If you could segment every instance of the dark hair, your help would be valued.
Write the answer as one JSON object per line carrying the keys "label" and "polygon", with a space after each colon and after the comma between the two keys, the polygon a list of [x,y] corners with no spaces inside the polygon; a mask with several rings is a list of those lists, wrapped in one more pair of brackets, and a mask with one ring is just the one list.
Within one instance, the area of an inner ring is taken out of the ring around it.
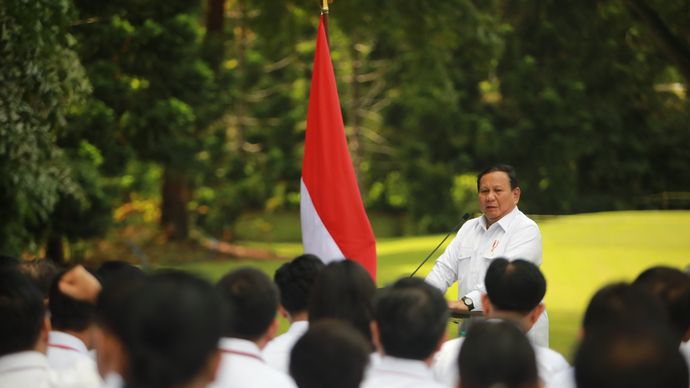
{"label": "dark hair", "polygon": [[681,339],[690,327],[690,276],[676,268],[657,266],[646,270],[640,274],[633,283],[633,286],[640,287],[645,290],[660,298],[667,310],[669,315],[670,323],[678,339]]}
{"label": "dark hair", "polygon": [[586,336],[593,332],[600,330],[605,330],[610,327],[616,327],[623,326],[631,322],[662,322],[668,325],[668,315],[658,298],[626,283],[616,283],[606,286],[599,290],[592,298],[584,314],[582,325]]}
{"label": "dark hair", "polygon": [[59,286],[60,281],[66,272],[64,271],[56,276],[50,289],[49,298],[49,307],[51,324],[54,330],[71,330],[79,332],[85,330],[94,322],[95,306],[91,303],[74,299],[60,291]]}
{"label": "dark hair", "polygon": [[349,324],[338,320],[330,319],[323,319],[310,326],[308,330],[295,344],[291,351],[289,369],[291,375],[299,388],[356,388],[360,386],[370,355],[370,346],[367,340]]}
{"label": "dark hair", "polygon": [[510,261],[504,258],[498,258],[491,261],[485,276],[485,284],[487,295],[493,306],[500,310],[517,312],[525,314],[531,311],[540,304],[544,297],[546,290],[546,280],[538,267],[532,263],[521,259]]}
{"label": "dark hair", "polygon": [[27,350],[32,350],[38,340],[45,317],[45,308],[42,295],[29,277],[15,269],[5,268],[0,271],[0,356]]}
{"label": "dark hair", "polygon": [[49,291],[54,279],[59,274],[59,269],[55,263],[47,259],[34,259],[30,261],[24,261],[19,264],[19,270],[28,276],[40,291],[44,299],[49,299]]}
{"label": "dark hair", "polygon": [[510,321],[488,320],[471,325],[460,350],[457,362],[463,388],[486,388],[499,386],[505,388],[530,387],[538,387],[539,382],[535,354],[532,346],[523,331]]}
{"label": "dark hair", "polygon": [[281,300],[281,305],[291,314],[302,311],[306,311],[311,290],[318,274],[324,266],[323,262],[315,255],[308,254],[304,254],[287,263],[283,264],[275,271],[274,280],[280,291]]}
{"label": "dark hair", "polygon": [[381,344],[386,354],[395,357],[419,360],[424,360],[433,354],[446,329],[448,317],[448,307],[447,302],[439,290],[418,278],[401,278],[391,286],[379,290],[374,300],[374,315],[378,325]]}
{"label": "dark hair", "polygon": [[220,298],[211,284],[190,274],[179,271],[166,271],[151,276],[139,291],[137,297],[132,300],[128,321],[128,327],[123,343],[128,356],[128,370],[124,377],[128,387],[167,388],[182,385],[191,381],[205,369],[211,357],[217,350],[225,317]]}
{"label": "dark hair", "polygon": [[506,164],[497,164],[487,168],[481,172],[477,176],[477,190],[479,191],[480,187],[481,179],[484,175],[494,172],[505,172],[508,176],[510,181],[511,189],[512,190],[518,187],[519,185],[515,169],[511,166]]}
{"label": "dark hair", "polygon": [[21,261],[17,258],[13,256],[4,255],[0,255],[0,270],[5,269],[14,269],[19,265]]}
{"label": "dark hair", "polygon": [[359,264],[351,260],[342,260],[329,263],[319,274],[313,286],[308,308],[309,322],[313,323],[324,318],[338,319],[349,323],[371,342],[371,335],[370,324],[373,319],[373,299],[376,287],[367,271]]}
{"label": "dark hair", "polygon": [[247,267],[234,270],[226,275],[217,283],[217,288],[232,314],[224,331],[224,336],[245,339],[252,341],[259,339],[268,329],[276,317],[279,296],[277,288],[268,276],[258,269]]}
{"label": "dark hair", "polygon": [[628,323],[590,334],[586,334],[576,353],[574,362],[576,383],[578,388],[646,388],[650,387],[679,388],[688,387],[688,367],[678,348],[678,342],[670,334],[666,326],[655,324],[635,322]]}
{"label": "dark hair", "polygon": [[143,271],[139,268],[127,262],[118,260],[110,260],[102,263],[95,272],[95,275],[101,283],[103,288],[107,288],[110,283],[118,281],[120,279],[126,279],[142,275]]}

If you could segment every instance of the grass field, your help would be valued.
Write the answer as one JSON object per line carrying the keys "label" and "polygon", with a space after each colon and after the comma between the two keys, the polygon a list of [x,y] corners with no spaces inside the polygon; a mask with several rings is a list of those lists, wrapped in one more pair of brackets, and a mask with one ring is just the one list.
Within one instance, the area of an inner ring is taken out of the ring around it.
{"label": "grass field", "polygon": [[[603,285],[615,281],[630,281],[645,268],[661,264],[682,268],[690,264],[690,211],[647,211],[643,212],[612,212],[553,217],[539,222],[543,239],[543,268],[548,284],[546,303],[550,319],[550,346],[570,359],[583,311],[592,294]],[[442,239],[442,235],[418,237],[382,239],[377,242],[378,264],[378,276],[377,283],[381,286],[412,272],[433,247]],[[213,280],[217,279],[229,270],[242,265],[250,265],[258,267],[270,274],[282,263],[277,261],[256,261],[235,260],[220,262],[203,262],[178,266]],[[291,257],[301,253],[301,243],[276,243],[269,246],[283,255]],[[418,272],[422,277],[431,269],[434,257]],[[448,298],[457,298],[457,288],[453,287],[447,294]]]}

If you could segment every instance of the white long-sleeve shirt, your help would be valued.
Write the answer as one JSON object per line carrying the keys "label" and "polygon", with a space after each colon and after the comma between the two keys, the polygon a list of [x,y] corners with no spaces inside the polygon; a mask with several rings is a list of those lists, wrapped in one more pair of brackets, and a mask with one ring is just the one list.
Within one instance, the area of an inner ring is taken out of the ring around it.
{"label": "white long-sleeve shirt", "polygon": [[[429,283],[445,293],[449,286],[458,280],[458,299],[464,296],[471,298],[476,310],[481,310],[481,294],[486,293],[484,279],[487,269],[494,258],[505,258],[509,260],[522,259],[529,261],[538,266],[542,263],[542,240],[540,230],[536,223],[515,207],[513,210],[487,228],[484,215],[470,220],[461,227],[456,236],[439,258],[425,280]],[[548,319],[545,312],[527,335],[538,345],[548,347]]]}

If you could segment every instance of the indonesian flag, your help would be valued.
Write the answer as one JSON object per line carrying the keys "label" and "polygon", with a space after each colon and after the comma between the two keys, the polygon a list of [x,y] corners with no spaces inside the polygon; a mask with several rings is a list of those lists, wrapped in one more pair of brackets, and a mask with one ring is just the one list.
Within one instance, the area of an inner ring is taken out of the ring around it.
{"label": "indonesian flag", "polygon": [[347,258],[356,261],[366,268],[374,280],[376,276],[376,253],[375,238],[363,205],[348,148],[334,74],[322,15],[319,24],[307,118],[306,135],[302,171],[300,204],[302,235],[304,251],[318,256],[326,263]]}

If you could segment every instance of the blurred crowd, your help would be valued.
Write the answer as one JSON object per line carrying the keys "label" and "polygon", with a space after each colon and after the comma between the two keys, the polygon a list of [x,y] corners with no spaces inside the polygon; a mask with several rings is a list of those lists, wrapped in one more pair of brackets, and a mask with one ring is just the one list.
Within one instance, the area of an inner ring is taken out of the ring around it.
{"label": "blurred crowd", "polygon": [[[415,387],[510,388],[564,387],[593,388],[689,387],[690,337],[690,275],[679,269],[661,266],[646,269],[632,282],[605,285],[591,299],[584,314],[571,365],[559,352],[532,342],[527,334],[544,310],[547,281],[538,266],[526,260],[493,259],[483,279],[487,290],[481,297],[483,316],[465,320],[456,333],[448,332],[449,308],[442,292],[419,278],[404,277],[378,290],[366,270],[354,261],[344,260],[324,264],[314,255],[302,255],[278,268],[272,279],[259,269],[245,266],[225,274],[215,285],[190,273],[172,270],[147,273],[126,262],[107,262],[92,270],[81,266],[59,268],[47,260],[25,261],[3,256],[0,268],[0,387],[121,387],[146,388],[201,387],[334,388]],[[279,314],[291,324],[287,331],[279,336]]]}

